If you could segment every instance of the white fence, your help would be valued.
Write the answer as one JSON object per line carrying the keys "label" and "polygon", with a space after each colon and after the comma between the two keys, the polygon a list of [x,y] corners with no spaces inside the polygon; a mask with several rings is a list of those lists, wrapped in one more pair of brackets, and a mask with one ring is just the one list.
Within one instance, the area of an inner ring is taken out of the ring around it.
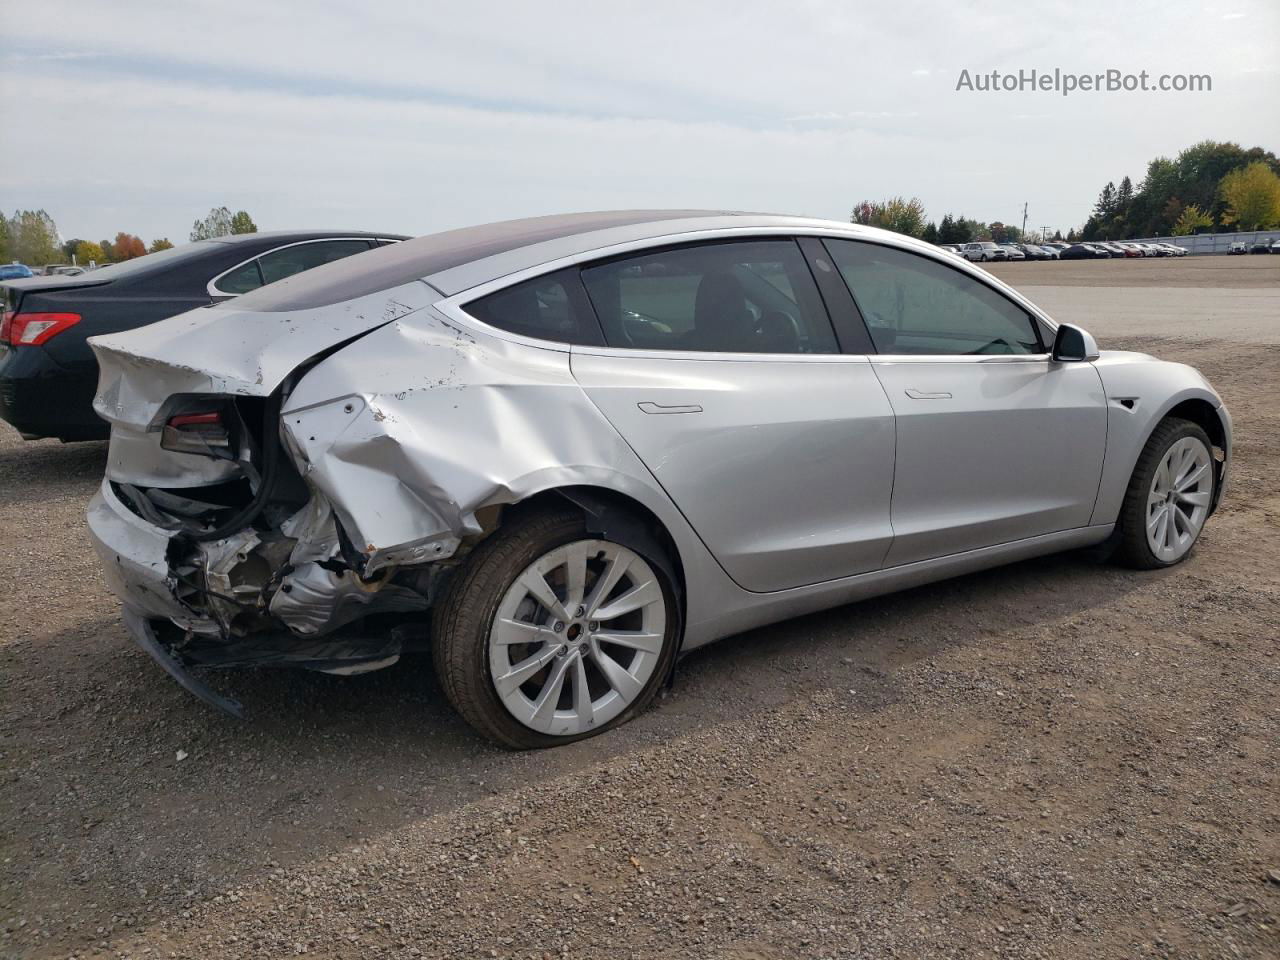
{"label": "white fence", "polygon": [[1142,238],[1133,238],[1138,242],[1156,242],[1169,243],[1186,248],[1190,254],[1226,254],[1233,243],[1242,242],[1251,247],[1256,240],[1263,239],[1270,243],[1280,239],[1280,230],[1229,233],[1203,234],[1188,236],[1165,236]]}

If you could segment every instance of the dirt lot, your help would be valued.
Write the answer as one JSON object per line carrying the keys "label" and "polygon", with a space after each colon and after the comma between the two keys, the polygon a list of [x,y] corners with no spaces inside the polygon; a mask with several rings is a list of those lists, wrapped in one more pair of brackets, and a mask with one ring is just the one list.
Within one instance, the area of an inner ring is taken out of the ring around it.
{"label": "dirt lot", "polygon": [[[1130,573],[1072,554],[1021,564],[762,629],[691,655],[672,692],[635,723],[598,739],[547,753],[508,754],[480,742],[440,701],[428,662],[417,660],[359,679],[273,672],[232,674],[223,681],[255,714],[248,724],[215,714],[177,687],[128,641],[97,572],[82,526],[82,509],[103,468],[103,445],[24,444],[7,428],[0,438],[0,548],[8,561],[0,603],[0,952],[10,956],[345,957],[1062,957],[1280,957],[1280,856],[1280,353],[1240,338],[1280,323],[1275,311],[1231,324],[1169,318],[1183,336],[1136,336],[1123,317],[1099,311],[1089,325],[1105,347],[1137,348],[1198,365],[1224,393],[1235,417],[1237,462],[1229,496],[1188,563],[1166,573]],[[1143,282],[1253,291],[1275,301],[1279,263],[1222,259],[1132,263]],[[1029,289],[1110,282],[1127,263],[1002,266],[998,272]]]}

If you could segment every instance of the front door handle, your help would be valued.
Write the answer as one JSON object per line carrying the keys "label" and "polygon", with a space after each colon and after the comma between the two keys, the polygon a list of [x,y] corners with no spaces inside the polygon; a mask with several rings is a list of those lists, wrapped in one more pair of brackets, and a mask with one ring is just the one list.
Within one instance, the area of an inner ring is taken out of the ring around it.
{"label": "front door handle", "polygon": [[643,413],[656,415],[675,414],[693,414],[703,412],[703,408],[698,404],[666,405],[647,401],[638,403],[638,407]]}
{"label": "front door handle", "polygon": [[928,400],[947,399],[952,399],[952,394],[949,392],[929,392],[912,389],[906,389],[905,392],[908,397],[912,399]]}

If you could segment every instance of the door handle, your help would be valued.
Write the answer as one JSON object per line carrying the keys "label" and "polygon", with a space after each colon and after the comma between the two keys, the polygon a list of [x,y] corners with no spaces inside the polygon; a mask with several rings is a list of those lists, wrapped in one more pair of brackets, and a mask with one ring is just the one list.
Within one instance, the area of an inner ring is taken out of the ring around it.
{"label": "door handle", "polygon": [[647,401],[636,404],[643,413],[656,415],[675,414],[691,414],[703,412],[703,408],[698,404],[667,405]]}
{"label": "door handle", "polygon": [[949,392],[929,392],[912,389],[906,389],[905,392],[908,397],[912,399],[930,400],[945,399],[951,399],[953,395]]}

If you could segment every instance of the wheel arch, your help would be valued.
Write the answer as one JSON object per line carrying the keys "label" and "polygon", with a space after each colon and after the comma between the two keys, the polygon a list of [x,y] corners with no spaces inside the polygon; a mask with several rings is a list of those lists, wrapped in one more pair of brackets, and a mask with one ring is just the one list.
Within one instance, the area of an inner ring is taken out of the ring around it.
{"label": "wheel arch", "polygon": [[1106,384],[1111,397],[1107,449],[1104,465],[1104,474],[1091,522],[1095,524],[1116,522],[1125,491],[1142,452],[1160,424],[1172,417],[1186,419],[1204,428],[1213,445],[1216,476],[1215,491],[1211,512],[1218,507],[1226,485],[1231,456],[1232,431],[1230,417],[1220,398],[1207,386],[1188,386],[1172,394],[1144,419],[1134,422],[1135,414],[1143,413],[1143,405],[1127,406],[1118,384]]}

